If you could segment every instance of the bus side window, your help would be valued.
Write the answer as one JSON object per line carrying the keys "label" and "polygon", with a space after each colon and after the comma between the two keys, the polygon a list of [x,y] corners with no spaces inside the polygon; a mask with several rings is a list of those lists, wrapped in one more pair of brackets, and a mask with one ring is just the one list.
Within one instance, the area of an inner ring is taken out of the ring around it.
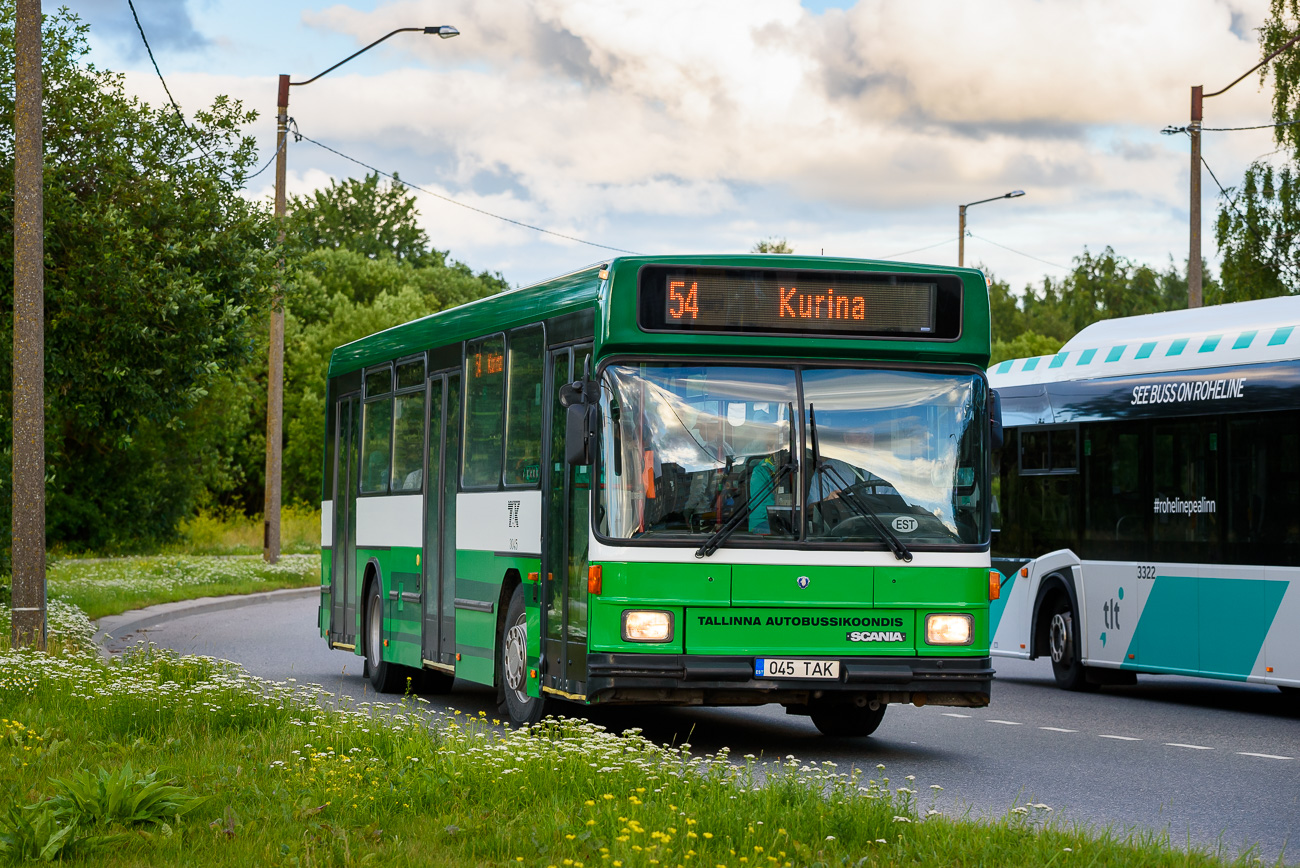
{"label": "bus side window", "polygon": [[362,493],[386,492],[388,488],[393,409],[392,402],[392,367],[386,365],[380,369],[367,372],[365,376],[365,401],[363,413],[362,440],[361,453],[363,457],[361,487]]}
{"label": "bus side window", "polygon": [[509,363],[506,438],[505,484],[535,486],[540,483],[540,458],[543,409],[542,402],[542,384],[545,361],[545,341],[541,327],[533,326],[511,332],[509,344]]}
{"label": "bus side window", "polygon": [[497,487],[501,481],[503,426],[503,404],[505,392],[505,336],[496,335],[467,343],[465,360],[466,394],[463,480],[466,487]]}
{"label": "bus side window", "polygon": [[422,487],[425,415],[424,368],[423,359],[397,366],[397,387],[399,391],[394,401],[393,468],[390,484],[391,491],[419,491]]}

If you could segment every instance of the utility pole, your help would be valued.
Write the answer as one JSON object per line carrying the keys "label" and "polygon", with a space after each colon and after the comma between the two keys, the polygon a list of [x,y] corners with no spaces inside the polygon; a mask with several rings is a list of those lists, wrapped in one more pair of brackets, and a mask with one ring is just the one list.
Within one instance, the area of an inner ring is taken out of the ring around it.
{"label": "utility pole", "polygon": [[[266,435],[267,441],[264,506],[264,558],[267,563],[278,563],[281,546],[283,379],[284,349],[284,303],[282,285],[277,285],[270,309],[268,364],[268,397]],[[284,225],[285,205],[287,131],[290,76],[281,74],[278,81],[276,183],[274,201],[274,215],[278,228],[278,242],[282,245],[285,237]]]}
{"label": "utility pole", "polygon": [[12,556],[12,646],[45,649],[47,632],[45,570],[45,509],[43,285],[43,249],[42,16],[40,0],[16,0],[15,57],[14,272]]}
{"label": "utility pole", "polygon": [[[1203,282],[1201,248],[1201,138],[1203,115],[1203,100],[1223,94],[1272,60],[1300,40],[1300,34],[1297,34],[1245,73],[1220,90],[1210,93],[1203,93],[1203,86],[1192,86],[1191,91],[1191,105],[1190,120],[1187,130],[1190,140],[1190,214],[1188,280],[1188,308],[1202,307],[1203,295]],[[1178,132],[1173,127],[1167,132]]]}
{"label": "utility pole", "polygon": [[[264,496],[264,560],[269,563],[276,563],[280,557],[281,541],[284,321],[284,303],[282,287],[277,285],[271,307],[269,329],[268,370],[268,394],[266,440],[266,464]],[[308,85],[398,33],[416,32],[447,39],[459,35],[458,29],[449,25],[399,28],[367,45],[310,79],[294,82],[285,74],[279,75],[277,103],[277,153],[274,215],[279,227],[278,238],[282,244],[285,236],[284,228],[289,87]]]}
{"label": "utility pole", "polygon": [[958,262],[958,267],[964,267],[964,239],[966,232],[966,210],[968,206],[964,204],[959,206],[959,239]]}
{"label": "utility pole", "polygon": [[965,204],[959,206],[959,236],[958,267],[964,267],[964,239],[966,232],[966,212],[968,207],[1002,199],[1020,198],[1026,194],[1021,190],[1015,190],[999,196],[988,198]]}
{"label": "utility pole", "polygon": [[1202,293],[1203,277],[1202,271],[1201,238],[1202,219],[1201,214],[1201,139],[1203,86],[1192,86],[1191,91],[1191,115],[1188,131],[1190,141],[1190,214],[1188,280],[1188,308],[1197,308],[1202,306],[1203,297]]}

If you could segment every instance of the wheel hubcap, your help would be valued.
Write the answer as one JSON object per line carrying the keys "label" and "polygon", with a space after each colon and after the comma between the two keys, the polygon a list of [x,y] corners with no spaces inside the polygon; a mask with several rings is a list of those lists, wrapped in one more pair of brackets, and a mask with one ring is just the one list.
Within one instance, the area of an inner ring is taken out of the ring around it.
{"label": "wheel hubcap", "polygon": [[520,703],[526,703],[529,698],[525,690],[525,660],[527,640],[526,616],[521,615],[506,633],[503,651],[503,673],[507,688],[513,692]]}
{"label": "wheel hubcap", "polygon": [[1072,618],[1070,612],[1056,613],[1052,619],[1050,626],[1049,645],[1053,663],[1069,665],[1071,657]]}
{"label": "wheel hubcap", "polygon": [[366,644],[367,659],[372,668],[380,665],[380,646],[382,639],[382,621],[379,604],[372,602],[369,611],[367,620],[368,634],[368,640]]}

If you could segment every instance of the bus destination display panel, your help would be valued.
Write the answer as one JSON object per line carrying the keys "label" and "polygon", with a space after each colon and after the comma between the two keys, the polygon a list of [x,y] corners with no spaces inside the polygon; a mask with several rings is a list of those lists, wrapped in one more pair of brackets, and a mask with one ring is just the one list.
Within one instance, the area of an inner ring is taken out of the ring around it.
{"label": "bus destination display panel", "polygon": [[897,337],[950,340],[960,336],[961,284],[957,276],[810,271],[744,270],[647,266],[640,276],[640,323],[646,331],[696,331],[705,333],[812,334],[860,337]]}

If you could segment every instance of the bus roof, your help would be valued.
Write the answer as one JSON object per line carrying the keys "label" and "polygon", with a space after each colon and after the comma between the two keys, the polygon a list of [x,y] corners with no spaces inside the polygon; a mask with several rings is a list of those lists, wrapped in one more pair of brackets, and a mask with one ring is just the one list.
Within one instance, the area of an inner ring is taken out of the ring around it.
{"label": "bus roof", "polygon": [[990,384],[996,388],[1220,367],[1300,359],[1300,299],[1298,295],[1104,320],[1086,327],[1063,346],[1057,354],[1004,361],[989,368]]}
{"label": "bus roof", "polygon": [[[968,291],[986,292],[986,282],[979,270],[897,262],[815,256],[756,254],[724,254],[651,256],[620,256],[550,280],[501,293],[404,323],[336,348],[331,355],[328,376],[333,377],[423,348],[440,346],[597,306],[609,274],[617,284],[634,289],[637,269],[644,265],[716,266],[747,269],[780,268],[949,274],[960,275]],[[962,353],[964,362],[985,365],[989,346],[986,295],[962,314],[972,327],[960,340],[933,347],[934,360],[950,360]],[[680,336],[643,334],[635,326],[629,309],[626,324],[597,323],[597,329],[606,328],[606,337],[625,340],[635,334],[650,346],[682,341]],[[822,347],[824,352],[849,342],[796,335],[763,339],[762,344],[771,347]],[[754,340],[745,334],[712,338],[713,344],[754,347]],[[707,347],[707,338],[694,338],[696,346]],[[910,345],[899,341],[898,352]]]}

